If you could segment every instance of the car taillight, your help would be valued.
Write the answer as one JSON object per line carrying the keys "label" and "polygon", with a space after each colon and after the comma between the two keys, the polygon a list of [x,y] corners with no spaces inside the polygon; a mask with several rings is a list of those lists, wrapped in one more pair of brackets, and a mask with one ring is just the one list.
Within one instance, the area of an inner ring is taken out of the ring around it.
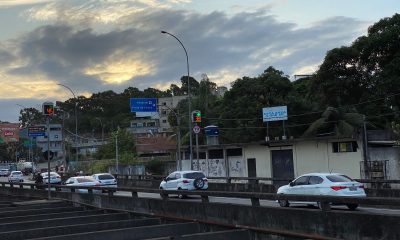
{"label": "car taillight", "polygon": [[331,186],[331,190],[332,188],[334,191],[343,190],[341,189],[345,189],[348,187],[344,186]]}
{"label": "car taillight", "polygon": [[189,183],[189,181],[185,179],[181,182],[185,183]]}
{"label": "car taillight", "polygon": [[364,189],[366,187],[363,185],[361,185],[358,187]]}

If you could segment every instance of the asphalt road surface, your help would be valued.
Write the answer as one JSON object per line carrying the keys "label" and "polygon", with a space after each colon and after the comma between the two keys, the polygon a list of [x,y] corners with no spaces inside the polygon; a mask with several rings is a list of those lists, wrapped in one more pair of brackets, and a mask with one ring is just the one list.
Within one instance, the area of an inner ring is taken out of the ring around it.
{"label": "asphalt road surface", "polygon": [[[354,211],[368,213],[388,215],[393,215],[400,216],[400,209],[377,208],[371,207],[359,207]],[[244,205],[251,205],[251,200],[249,199],[236,198],[216,197],[209,197],[209,202],[222,203]],[[180,199],[175,195],[170,195],[169,198],[173,201],[199,202],[201,202],[200,196],[194,195],[189,196],[184,199]],[[161,199],[160,194],[153,193],[139,192],[137,196],[144,198],[150,198]],[[304,203],[291,203],[290,207],[295,208],[318,209],[316,205],[311,206]],[[280,207],[276,201],[266,200],[260,200],[260,205],[266,207]],[[332,206],[332,210],[352,212],[345,206]],[[131,192],[118,191],[114,194],[117,196],[122,196],[131,197]],[[31,180],[32,176],[24,176],[24,183],[35,183]],[[8,181],[7,177],[0,177],[0,182],[6,182]]]}

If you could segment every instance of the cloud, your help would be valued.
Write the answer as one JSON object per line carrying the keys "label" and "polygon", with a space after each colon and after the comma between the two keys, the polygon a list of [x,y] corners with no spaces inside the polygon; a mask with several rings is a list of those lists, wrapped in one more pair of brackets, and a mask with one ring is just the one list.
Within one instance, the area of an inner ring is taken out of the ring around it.
{"label": "cloud", "polygon": [[47,3],[53,1],[51,0],[0,0],[0,7],[6,7],[22,5],[31,5]]}
{"label": "cloud", "polygon": [[[206,73],[212,81],[228,87],[232,81],[244,76],[257,76],[270,65],[290,75],[307,73],[320,64],[328,50],[347,44],[366,31],[365,23],[352,18],[336,17],[316,22],[306,28],[299,28],[296,24],[277,21],[275,17],[264,11],[252,12],[244,12],[228,15],[223,12],[213,12],[205,14],[166,8],[156,9],[145,9],[119,18],[115,24],[110,24],[107,29],[92,22],[78,25],[73,21],[55,22],[38,28],[0,46],[0,63],[4,63],[0,68],[0,76],[6,85],[0,89],[0,98],[8,98],[12,96],[23,98],[27,97],[36,99],[57,98],[63,101],[71,95],[56,84],[61,83],[67,85],[79,95],[94,93],[111,89],[118,92],[129,86],[137,87],[143,89],[148,87],[167,88],[171,83],[180,84],[180,77],[186,75],[186,57],[180,44],[173,37],[159,32],[164,30],[174,34],[181,40],[188,52],[191,75],[199,80],[202,73]],[[151,1],[158,4],[163,1]],[[55,16],[62,16],[59,11]]]}
{"label": "cloud", "polygon": [[191,0],[105,0],[101,1],[95,0],[60,0],[56,1],[52,1],[45,5],[41,5],[35,6],[26,11],[25,14],[31,21],[53,21],[71,24],[72,23],[83,23],[81,22],[89,23],[114,24],[119,22],[123,19],[144,11],[162,9],[167,9],[185,3],[189,3]]}

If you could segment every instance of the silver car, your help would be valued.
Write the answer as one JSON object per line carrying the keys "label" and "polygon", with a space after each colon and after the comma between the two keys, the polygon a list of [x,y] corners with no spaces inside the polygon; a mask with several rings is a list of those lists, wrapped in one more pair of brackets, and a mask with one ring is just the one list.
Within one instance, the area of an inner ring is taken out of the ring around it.
{"label": "silver car", "polygon": [[[169,175],[160,183],[160,187],[158,188],[165,190],[204,190],[208,189],[208,180],[203,172],[199,171],[175,171]],[[179,198],[183,198],[187,196],[185,195],[178,195]]]}
{"label": "silver car", "polygon": [[12,171],[8,177],[8,181],[11,183],[12,182],[22,182],[24,181],[23,177],[23,173],[20,171]]}
{"label": "silver car", "polygon": [[0,169],[0,176],[8,176],[10,173],[9,169]]}
{"label": "silver car", "polygon": [[[90,176],[78,176],[76,177],[72,177],[66,180],[65,183],[66,186],[83,187],[100,187],[100,183]],[[88,192],[88,189],[83,189],[77,188],[76,187],[75,192],[86,193]],[[93,193],[101,193],[101,190],[93,190]]]}

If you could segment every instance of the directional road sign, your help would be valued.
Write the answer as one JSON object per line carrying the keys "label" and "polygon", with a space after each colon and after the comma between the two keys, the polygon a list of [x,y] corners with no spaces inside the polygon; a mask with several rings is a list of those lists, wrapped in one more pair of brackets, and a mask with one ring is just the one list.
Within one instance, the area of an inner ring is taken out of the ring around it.
{"label": "directional road sign", "polygon": [[157,98],[131,98],[130,100],[130,104],[131,112],[157,112]]}
{"label": "directional road sign", "polygon": [[30,126],[32,127],[28,127],[28,136],[31,137],[45,136],[45,127],[43,126]]}

